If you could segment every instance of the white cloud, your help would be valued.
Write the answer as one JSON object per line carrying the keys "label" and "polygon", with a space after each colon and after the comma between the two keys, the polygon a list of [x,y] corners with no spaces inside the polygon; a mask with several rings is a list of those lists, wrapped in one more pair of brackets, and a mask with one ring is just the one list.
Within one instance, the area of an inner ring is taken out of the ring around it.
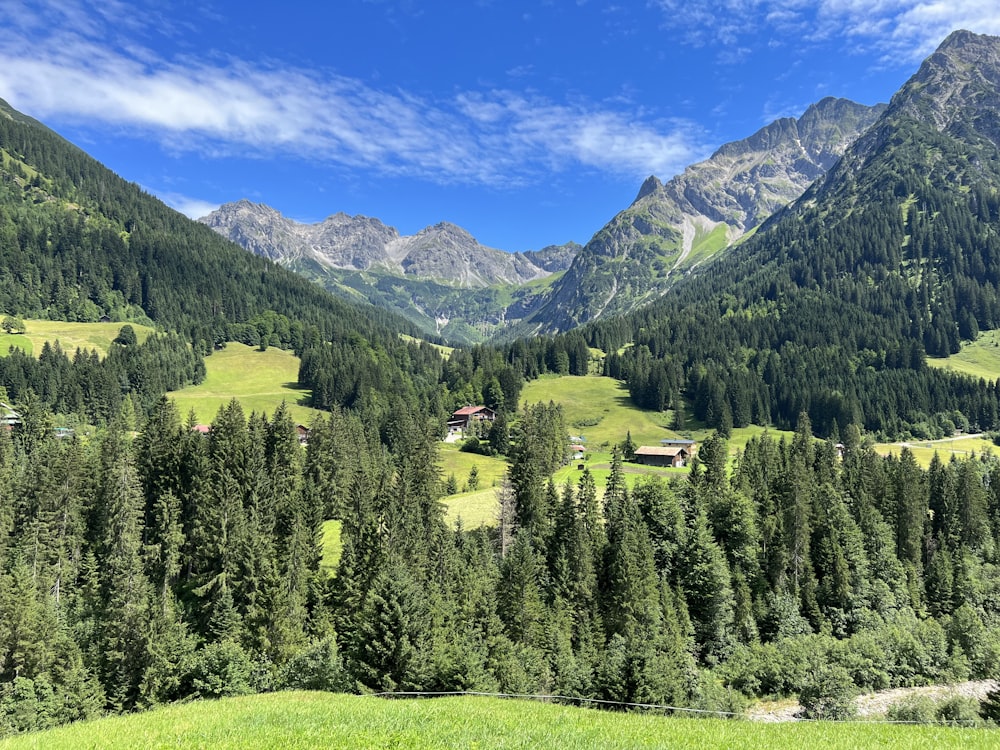
{"label": "white cloud", "polygon": [[788,43],[812,43],[839,39],[848,50],[874,53],[883,64],[909,66],[927,56],[953,30],[964,29],[978,33],[1000,34],[1000,5],[994,0],[817,0],[652,0],[663,12],[664,26],[678,30],[687,41],[698,44],[716,42],[728,45],[756,38],[766,39],[768,29],[789,36]]}
{"label": "white cloud", "polygon": [[0,95],[17,108],[41,119],[59,117],[89,125],[112,125],[138,136],[153,138],[171,150],[195,152],[211,156],[237,155],[267,158],[283,154],[398,175],[412,175],[444,183],[516,182],[535,179],[546,171],[578,165],[632,177],[654,172],[667,177],[706,153],[696,129],[682,122],[649,123],[639,114],[592,103],[564,104],[508,91],[460,93],[446,100],[430,100],[399,91],[374,88],[357,80],[303,69],[236,60],[176,59],[154,53],[141,39],[156,32],[147,28],[130,28],[122,36],[85,0],[42,0],[36,5],[0,6]]}
{"label": "white cloud", "polygon": [[167,205],[192,219],[198,219],[206,216],[220,207],[220,203],[208,201],[172,192],[159,192],[148,188],[144,188],[149,192],[156,195]]}

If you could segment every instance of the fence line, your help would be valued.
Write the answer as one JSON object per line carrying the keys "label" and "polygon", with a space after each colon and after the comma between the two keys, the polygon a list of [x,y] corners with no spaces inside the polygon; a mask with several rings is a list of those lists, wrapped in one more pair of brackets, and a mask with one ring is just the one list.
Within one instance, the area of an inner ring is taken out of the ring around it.
{"label": "fence line", "polygon": [[[636,708],[717,716],[752,720],[744,713],[719,710],[671,706],[663,704],[630,702],[562,695],[492,692],[465,690],[467,691],[387,691],[368,693],[371,697],[394,698],[415,697],[413,698],[454,697],[465,696],[533,700],[544,702],[564,702],[593,704],[629,708]],[[826,722],[841,723],[940,726],[966,727],[975,726],[970,722],[956,722],[934,721],[926,722],[906,720],[872,719],[828,719],[794,718],[794,722]]]}

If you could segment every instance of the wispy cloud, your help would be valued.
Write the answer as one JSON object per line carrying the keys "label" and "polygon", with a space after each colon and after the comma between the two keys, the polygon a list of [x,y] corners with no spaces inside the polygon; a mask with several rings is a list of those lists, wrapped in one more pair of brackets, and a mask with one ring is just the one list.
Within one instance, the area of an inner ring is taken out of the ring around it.
{"label": "wispy cloud", "polygon": [[35,117],[59,117],[89,125],[110,125],[160,142],[165,148],[206,154],[268,157],[287,155],[447,183],[521,182],[576,165],[632,177],[653,173],[669,176],[706,153],[699,129],[682,121],[648,121],[640,114],[602,103],[561,103],[508,90],[467,92],[437,101],[398,90],[380,89],[351,78],[273,63],[172,56],[156,53],[146,41],[158,32],[146,26],[121,34],[89,0],[39,0],[34,4],[6,3],[0,8],[0,95]]}
{"label": "wispy cloud", "polygon": [[787,37],[789,43],[813,43],[839,40],[846,51],[873,53],[882,65],[891,64],[907,66],[927,56],[952,30],[965,29],[978,33],[1000,34],[1000,7],[995,0],[820,0],[816,3],[809,0],[650,0],[662,9],[664,26],[678,31],[687,43],[698,45],[713,43],[732,45],[754,37],[765,40],[772,32]]}
{"label": "wispy cloud", "polygon": [[202,218],[220,207],[220,203],[208,201],[177,193],[151,190],[167,205],[192,219]]}

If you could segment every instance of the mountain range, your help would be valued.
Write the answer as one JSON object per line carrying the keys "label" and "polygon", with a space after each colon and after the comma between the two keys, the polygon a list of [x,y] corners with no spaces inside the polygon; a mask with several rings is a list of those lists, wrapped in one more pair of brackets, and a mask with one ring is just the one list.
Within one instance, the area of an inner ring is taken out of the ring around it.
{"label": "mountain range", "polygon": [[800,118],[781,118],[744,140],[726,144],[708,159],[692,166],[665,184],[652,175],[643,184],[633,204],[617,215],[581,249],[575,242],[526,253],[509,253],[482,246],[464,229],[442,222],[407,237],[376,219],[339,213],[315,225],[296,223],[270,207],[243,200],[227,204],[200,220],[249,250],[305,274],[332,291],[362,298],[405,314],[418,325],[462,343],[489,336],[555,332],[638,307],[662,294],[683,273],[734,243],[778,209],[792,201],[835,163],[847,146],[875,121],[885,105],[870,107],[841,99],[827,98],[809,107]]}
{"label": "mountain range", "polygon": [[[524,284],[489,285],[486,258],[498,258],[458,228],[442,224],[406,238],[372,218],[338,216],[306,229],[249,202],[230,208],[261,218],[256,229],[241,232],[262,244],[269,237],[354,237],[368,252],[340,250],[341,269],[323,266],[313,245],[275,255],[303,274],[330,283],[362,304],[346,306],[284,267],[248,253],[202,224],[192,223],[108,171],[40,124],[0,104],[0,308],[8,314],[78,320],[114,319],[153,323],[181,333],[205,353],[229,340],[302,347],[308,337],[351,341],[358,328],[389,351],[400,333],[439,330],[454,341],[574,327],[562,337],[523,336],[500,359],[531,377],[550,368],[587,372],[590,349],[606,351],[605,372],[626,381],[636,402],[657,409],[692,409],[700,421],[716,427],[728,411],[733,422],[792,426],[804,410],[824,436],[853,423],[892,436],[956,413],[987,430],[998,422],[995,396],[926,367],[926,358],[949,355],[984,329],[1000,327],[1000,39],[955,31],[886,105],[870,109],[841,100],[823,100],[796,121],[780,121],[668,182],[648,179],[634,202],[583,248],[567,247],[520,258],[500,254],[499,275],[520,267],[536,278]],[[446,248],[461,272],[443,279],[430,260],[432,246]],[[800,196],[784,183],[822,173]],[[363,297],[403,312],[410,322],[370,306]],[[549,273],[570,257],[569,269]]]}

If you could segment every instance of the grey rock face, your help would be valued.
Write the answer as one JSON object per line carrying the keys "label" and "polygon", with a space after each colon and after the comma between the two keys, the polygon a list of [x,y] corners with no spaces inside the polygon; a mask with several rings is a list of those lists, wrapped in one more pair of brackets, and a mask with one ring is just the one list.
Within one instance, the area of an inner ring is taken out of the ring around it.
{"label": "grey rock face", "polygon": [[433,280],[464,287],[477,288],[501,284],[519,284],[550,275],[559,263],[554,252],[539,251],[537,263],[526,254],[506,252],[483,246],[464,229],[446,222],[429,227],[411,236],[401,236],[397,230],[374,218],[337,213],[316,224],[302,224],[287,218],[269,206],[242,200],[224,206],[199,220],[254,253],[286,264],[309,259],[323,267],[354,271],[378,270],[409,277]]}

